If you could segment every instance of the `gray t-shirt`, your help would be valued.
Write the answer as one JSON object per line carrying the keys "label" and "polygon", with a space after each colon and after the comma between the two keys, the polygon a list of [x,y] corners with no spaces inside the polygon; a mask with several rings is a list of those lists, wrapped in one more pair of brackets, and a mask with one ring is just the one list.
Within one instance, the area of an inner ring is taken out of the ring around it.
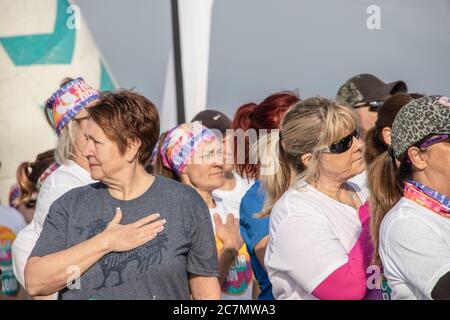
{"label": "gray t-shirt", "polygon": [[97,183],[74,189],[66,193],[53,203],[44,224],[42,232],[30,256],[43,256],[69,248],[90,238],[103,231],[114,216],[117,207],[121,208],[123,215],[121,224],[132,223],[157,211],[167,221],[163,232],[159,233],[155,239],[131,251],[119,253],[115,252],[106,255],[80,277],[80,288],[63,289],[58,296],[63,299],[189,299],[188,273],[214,277],[218,276],[217,254],[212,224],[208,208],[197,192],[192,188],[169,179],[157,176],[154,182],[144,194],[133,200],[124,201],[113,198],[103,183]]}

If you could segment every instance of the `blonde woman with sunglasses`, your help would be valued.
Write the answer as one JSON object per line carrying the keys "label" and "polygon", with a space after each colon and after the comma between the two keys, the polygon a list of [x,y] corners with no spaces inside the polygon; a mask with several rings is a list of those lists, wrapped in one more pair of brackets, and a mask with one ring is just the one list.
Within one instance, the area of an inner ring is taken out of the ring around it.
{"label": "blonde woman with sunglasses", "polygon": [[[265,257],[265,263],[276,299],[364,299],[367,293],[367,279],[366,272],[372,248],[369,234],[370,214],[366,203],[367,193],[366,187],[351,183],[350,179],[364,171],[363,144],[359,137],[357,116],[352,109],[318,97],[304,100],[293,107],[285,114],[280,127],[279,141],[260,141],[260,147],[279,145],[279,157],[272,147],[271,159],[263,159],[271,163],[279,159],[278,169],[270,174],[262,176],[268,195],[264,214],[270,214],[269,242]],[[295,179],[290,179],[292,171]]]}

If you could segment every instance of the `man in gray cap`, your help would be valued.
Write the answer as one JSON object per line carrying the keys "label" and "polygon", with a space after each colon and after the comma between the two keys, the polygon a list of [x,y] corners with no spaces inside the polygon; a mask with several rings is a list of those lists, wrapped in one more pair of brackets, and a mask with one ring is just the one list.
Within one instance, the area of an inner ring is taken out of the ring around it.
{"label": "man in gray cap", "polygon": [[378,116],[378,110],[383,104],[385,100],[395,93],[403,92],[407,92],[407,84],[403,81],[397,81],[386,83],[371,74],[359,74],[347,80],[345,84],[340,87],[337,93],[337,99],[345,102],[351,105],[357,112],[360,122],[361,135],[364,140],[367,132],[374,126]]}

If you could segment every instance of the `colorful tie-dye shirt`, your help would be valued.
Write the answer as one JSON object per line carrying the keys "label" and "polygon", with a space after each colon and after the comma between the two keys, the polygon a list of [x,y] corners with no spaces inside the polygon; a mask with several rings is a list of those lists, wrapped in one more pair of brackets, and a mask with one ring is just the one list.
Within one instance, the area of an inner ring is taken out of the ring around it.
{"label": "colorful tie-dye shirt", "polygon": [[[250,259],[245,243],[240,249],[236,258],[229,270],[226,280],[221,286],[222,294],[222,300],[252,300],[253,282],[252,283],[253,277]],[[221,202],[216,200],[216,208],[210,208],[211,218],[216,212],[220,215],[223,223],[225,223],[227,214],[225,211]],[[219,251],[223,246],[223,245],[216,235],[216,246]],[[215,225],[214,230],[215,232]]]}
{"label": "colorful tie-dye shirt", "polygon": [[1,294],[8,296],[15,296],[18,294],[20,286],[14,275],[12,261],[11,246],[19,231],[27,225],[21,214],[14,209],[9,207],[0,206],[0,265],[1,273],[0,277],[1,285]]}

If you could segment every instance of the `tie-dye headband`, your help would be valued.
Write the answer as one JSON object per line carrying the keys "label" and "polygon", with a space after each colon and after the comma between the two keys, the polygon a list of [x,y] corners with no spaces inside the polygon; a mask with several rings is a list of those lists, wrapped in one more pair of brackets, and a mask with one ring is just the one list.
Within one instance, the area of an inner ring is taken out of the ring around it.
{"label": "tie-dye headband", "polygon": [[100,92],[87,85],[81,77],[71,81],[53,93],[46,103],[46,110],[58,135],[60,135],[62,128],[81,110],[87,105],[100,97]]}
{"label": "tie-dye headband", "polygon": [[15,208],[17,205],[17,200],[20,196],[21,195],[21,191],[19,185],[17,184],[15,184],[11,186],[9,194],[9,206]]}
{"label": "tie-dye headband", "polygon": [[178,126],[169,131],[160,148],[160,153],[163,165],[174,172],[178,175],[181,173],[193,155],[199,148],[202,145],[207,142],[213,141],[217,138],[212,131],[204,126],[199,122],[194,122],[192,123],[185,123]]}

